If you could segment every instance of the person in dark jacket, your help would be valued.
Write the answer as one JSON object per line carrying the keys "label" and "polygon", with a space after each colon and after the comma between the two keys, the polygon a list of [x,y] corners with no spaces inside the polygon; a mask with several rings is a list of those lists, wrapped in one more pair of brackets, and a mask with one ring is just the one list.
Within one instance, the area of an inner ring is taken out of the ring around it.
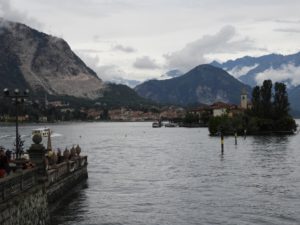
{"label": "person in dark jacket", "polygon": [[1,148],[0,151],[0,177],[3,177],[9,174],[10,172],[9,162],[7,157],[3,148]]}

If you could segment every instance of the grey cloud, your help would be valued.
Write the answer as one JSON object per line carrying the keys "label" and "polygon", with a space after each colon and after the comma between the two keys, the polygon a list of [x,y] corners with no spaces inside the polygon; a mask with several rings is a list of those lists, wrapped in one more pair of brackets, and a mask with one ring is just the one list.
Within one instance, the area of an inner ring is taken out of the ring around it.
{"label": "grey cloud", "polygon": [[273,31],[278,32],[294,33],[300,33],[300,29],[290,28],[276,28],[278,29],[273,29]]}
{"label": "grey cloud", "polygon": [[95,18],[96,17],[106,17],[115,14],[119,13],[125,10],[129,10],[133,8],[133,6],[131,2],[127,0],[115,0],[111,1],[107,0],[65,0],[39,0],[38,2],[46,8],[52,8],[63,13],[71,13],[77,16],[78,15]]}
{"label": "grey cloud", "polygon": [[255,78],[258,84],[262,84],[264,80],[270,79],[274,82],[284,82],[289,81],[288,83],[291,85],[296,86],[300,84],[300,67],[295,66],[293,63],[289,63],[289,64],[282,65],[280,68],[276,69],[270,68],[258,74],[257,74]]}
{"label": "grey cloud", "polygon": [[105,51],[94,49],[75,49],[74,51],[78,52],[87,53],[101,53]]}
{"label": "grey cloud", "polygon": [[115,65],[106,65],[102,66],[98,66],[95,70],[97,73],[104,81],[109,82],[120,84],[124,84],[132,88],[139,84],[140,82],[141,81],[127,79],[123,79],[124,75],[127,75],[122,69]]}
{"label": "grey cloud", "polygon": [[127,53],[132,53],[137,51],[132,47],[128,46],[124,46],[119,44],[114,46],[113,45],[112,49],[117,51],[121,51]]}
{"label": "grey cloud", "polygon": [[299,24],[300,22],[300,20],[291,20],[281,19],[277,19],[273,21],[277,23],[294,24]]}
{"label": "grey cloud", "polygon": [[179,69],[183,71],[186,71],[200,64],[207,63],[208,61],[206,55],[210,54],[223,53],[236,53],[249,50],[255,49],[253,41],[247,38],[236,40],[235,38],[237,34],[235,28],[232,26],[227,26],[222,28],[219,32],[214,35],[206,35],[199,39],[193,42],[189,43],[182,49],[176,52],[164,55],[167,62],[166,67],[169,69]]}
{"label": "grey cloud", "polygon": [[0,17],[4,18],[3,19],[0,25],[2,26],[6,26],[9,24],[4,21],[6,20],[23,23],[37,29],[41,29],[43,27],[42,23],[41,23],[35,19],[27,15],[27,13],[14,9],[11,5],[10,1],[8,0],[0,0]]}
{"label": "grey cloud", "polygon": [[119,71],[117,67],[113,65],[110,65],[100,66],[100,58],[97,56],[91,56],[88,54],[87,53],[78,51],[79,52],[77,52],[80,58],[84,61],[86,65],[92,69],[97,73],[98,77],[106,81],[110,81],[112,77],[120,75],[121,71]]}
{"label": "grey cloud", "polygon": [[86,64],[88,66],[95,71],[100,79],[107,82],[111,82],[115,83],[129,85],[127,86],[133,87],[140,83],[140,81],[127,79],[123,79],[124,75],[128,75],[122,69],[115,65],[105,65],[99,66],[100,60],[98,56],[93,57],[87,54],[81,52],[77,52],[80,57]]}
{"label": "grey cloud", "polygon": [[161,67],[156,63],[156,62],[153,58],[152,60],[149,56],[145,56],[137,58],[133,65],[135,68],[142,69],[157,69]]}

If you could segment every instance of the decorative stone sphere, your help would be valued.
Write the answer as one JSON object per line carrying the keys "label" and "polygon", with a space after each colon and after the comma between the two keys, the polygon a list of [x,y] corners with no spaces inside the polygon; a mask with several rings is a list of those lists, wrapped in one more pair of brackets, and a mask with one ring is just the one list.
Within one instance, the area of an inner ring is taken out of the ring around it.
{"label": "decorative stone sphere", "polygon": [[42,136],[40,134],[36,134],[32,137],[32,141],[36,144],[40,144],[42,141]]}

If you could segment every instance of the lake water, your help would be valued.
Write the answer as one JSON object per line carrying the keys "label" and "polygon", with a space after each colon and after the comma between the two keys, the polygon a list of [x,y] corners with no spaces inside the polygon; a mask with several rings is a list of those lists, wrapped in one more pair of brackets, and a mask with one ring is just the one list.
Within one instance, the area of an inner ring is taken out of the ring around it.
{"label": "lake water", "polygon": [[[152,128],[150,123],[76,123],[74,124],[48,125],[55,133],[52,143],[53,147],[70,147],[74,144],[79,144],[82,148],[82,154],[87,154],[89,162],[88,168],[89,178],[87,182],[82,184],[63,201],[63,205],[52,214],[53,221],[52,225],[152,225],[219,224],[226,225],[271,224],[285,225],[300,224],[300,135],[275,137],[271,136],[238,138],[238,145],[234,146],[234,137],[225,137],[225,153],[221,155],[219,138],[209,136],[206,128]],[[14,140],[14,127],[0,126],[0,145],[11,146]],[[31,144],[30,138],[31,130],[37,126],[26,125],[19,128],[27,147]]]}

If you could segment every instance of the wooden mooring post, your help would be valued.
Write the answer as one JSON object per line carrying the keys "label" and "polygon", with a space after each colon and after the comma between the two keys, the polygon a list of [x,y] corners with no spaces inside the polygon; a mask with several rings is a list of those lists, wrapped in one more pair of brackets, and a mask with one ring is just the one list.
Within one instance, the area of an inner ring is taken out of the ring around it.
{"label": "wooden mooring post", "polygon": [[222,132],[221,133],[221,153],[223,156],[224,152],[224,136]]}
{"label": "wooden mooring post", "polygon": [[237,145],[237,132],[235,130],[235,135],[234,133],[235,139],[235,145]]}

